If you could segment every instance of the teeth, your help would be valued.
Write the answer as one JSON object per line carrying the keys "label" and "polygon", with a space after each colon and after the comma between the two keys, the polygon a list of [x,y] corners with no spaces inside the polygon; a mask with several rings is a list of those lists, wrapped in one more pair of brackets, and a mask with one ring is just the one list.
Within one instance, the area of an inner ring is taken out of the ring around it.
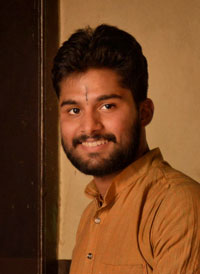
{"label": "teeth", "polygon": [[90,147],[94,147],[102,145],[108,143],[108,141],[106,140],[97,140],[99,141],[89,142],[83,142],[82,145],[85,146]]}

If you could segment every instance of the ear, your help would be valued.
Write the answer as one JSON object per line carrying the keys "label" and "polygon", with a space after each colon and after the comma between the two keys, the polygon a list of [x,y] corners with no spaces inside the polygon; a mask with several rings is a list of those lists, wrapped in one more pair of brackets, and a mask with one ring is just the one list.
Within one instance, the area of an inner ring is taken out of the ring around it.
{"label": "ear", "polygon": [[142,127],[144,127],[148,125],[151,121],[153,116],[154,110],[154,105],[151,99],[148,98],[146,99],[140,103],[139,107],[140,121]]}

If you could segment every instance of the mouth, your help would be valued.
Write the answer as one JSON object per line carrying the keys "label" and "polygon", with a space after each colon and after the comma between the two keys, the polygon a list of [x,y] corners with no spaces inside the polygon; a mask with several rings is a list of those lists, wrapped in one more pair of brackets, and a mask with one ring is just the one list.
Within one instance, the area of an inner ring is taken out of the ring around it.
{"label": "mouth", "polygon": [[95,147],[103,145],[108,143],[110,141],[106,140],[99,140],[97,141],[91,141],[87,142],[89,141],[85,142],[82,142],[82,145],[86,147]]}
{"label": "mouth", "polygon": [[73,143],[74,148],[76,148],[77,145],[82,145],[84,147],[97,147],[108,144],[110,142],[116,143],[116,137],[112,134],[107,134],[103,135],[99,135],[91,136],[83,135],[77,138],[74,138]]}

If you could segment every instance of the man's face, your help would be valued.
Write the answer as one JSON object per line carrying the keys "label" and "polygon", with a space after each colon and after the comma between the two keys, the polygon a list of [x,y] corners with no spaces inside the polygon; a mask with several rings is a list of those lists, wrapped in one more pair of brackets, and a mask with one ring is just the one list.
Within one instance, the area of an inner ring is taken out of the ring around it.
{"label": "man's face", "polygon": [[60,87],[61,92],[59,101],[60,107],[60,122],[62,141],[63,147],[67,156],[74,166],[84,173],[95,176],[103,176],[117,172],[123,169],[135,160],[140,142],[140,126],[138,116],[138,112],[132,95],[130,90],[121,87],[119,83],[120,78],[114,71],[107,69],[91,69],[84,73],[73,74],[61,82]]}

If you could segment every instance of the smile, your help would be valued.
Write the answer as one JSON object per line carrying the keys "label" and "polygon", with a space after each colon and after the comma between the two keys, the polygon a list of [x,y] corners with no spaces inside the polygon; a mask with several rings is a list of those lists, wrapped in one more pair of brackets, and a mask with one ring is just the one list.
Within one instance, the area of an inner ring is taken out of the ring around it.
{"label": "smile", "polygon": [[106,144],[110,141],[106,140],[99,140],[97,141],[83,142],[82,143],[83,146],[90,147],[94,147]]}

